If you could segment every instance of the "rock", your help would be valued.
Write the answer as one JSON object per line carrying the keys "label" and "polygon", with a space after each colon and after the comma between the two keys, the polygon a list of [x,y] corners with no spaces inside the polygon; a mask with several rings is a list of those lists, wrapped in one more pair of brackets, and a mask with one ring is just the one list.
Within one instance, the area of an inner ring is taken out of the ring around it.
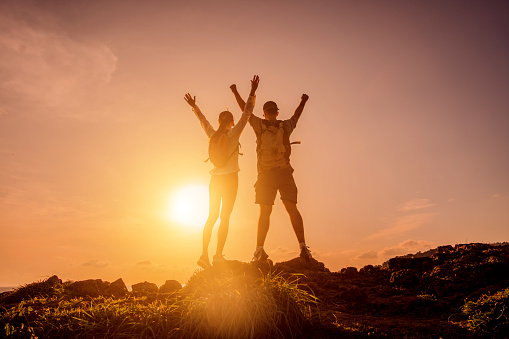
{"label": "rock", "polygon": [[411,269],[420,270],[424,269],[431,264],[432,264],[433,260],[432,258],[428,257],[409,258],[405,257],[397,257],[389,260],[389,269],[396,271],[404,269]]}
{"label": "rock", "polygon": [[164,285],[162,285],[159,289],[159,293],[171,293],[179,290],[183,287],[182,286],[178,281],[174,280],[167,280]]}
{"label": "rock", "polygon": [[350,302],[359,303],[366,301],[368,297],[364,290],[356,286],[353,286],[345,290],[340,291],[338,294],[338,298],[342,300]]}
{"label": "rock", "polygon": [[448,295],[451,295],[458,287],[457,285],[449,281],[445,280],[435,280],[432,285],[434,293],[440,298],[444,297]]}
{"label": "rock", "polygon": [[55,295],[58,293],[58,288],[62,286],[62,281],[58,278],[59,277],[55,275],[41,282],[37,282],[29,284],[14,290],[15,291],[9,291],[1,294],[0,298],[0,302],[19,302],[23,300],[30,299],[36,297],[47,297]]}
{"label": "rock", "polygon": [[132,285],[132,292],[137,296],[147,295],[150,294],[154,293],[158,293],[159,290],[156,284],[145,281],[146,282],[143,282]]}
{"label": "rock", "polygon": [[356,267],[346,267],[341,269],[341,273],[347,276],[354,276],[358,274],[358,271]]}
{"label": "rock", "polygon": [[396,271],[391,274],[390,280],[391,286],[401,288],[412,288],[416,287],[420,284],[420,280],[416,273],[412,270],[408,269]]}
{"label": "rock", "polygon": [[46,284],[50,286],[54,286],[62,284],[62,280],[57,277],[59,276],[53,275],[45,281]]}
{"label": "rock", "polygon": [[110,284],[108,282],[104,282],[100,279],[87,279],[89,280],[79,281],[73,283],[67,287],[70,291],[73,296],[82,297],[91,297],[95,298],[101,295],[109,295],[108,289]]}
{"label": "rock", "polygon": [[359,273],[364,274],[369,274],[375,271],[377,269],[372,265],[367,265],[363,267],[359,270]]}
{"label": "rock", "polygon": [[109,290],[108,290],[110,294],[116,297],[121,297],[125,296],[128,292],[127,288],[125,284],[121,278],[120,278],[113,282],[109,285]]}
{"label": "rock", "polygon": [[439,246],[437,249],[437,253],[442,254],[452,252],[454,250],[453,246],[449,245],[445,245],[447,246]]}
{"label": "rock", "polygon": [[324,263],[320,262],[313,258],[308,260],[298,257],[285,262],[277,263],[274,267],[275,270],[294,273],[305,273],[310,271],[325,272],[331,272],[325,267]]}

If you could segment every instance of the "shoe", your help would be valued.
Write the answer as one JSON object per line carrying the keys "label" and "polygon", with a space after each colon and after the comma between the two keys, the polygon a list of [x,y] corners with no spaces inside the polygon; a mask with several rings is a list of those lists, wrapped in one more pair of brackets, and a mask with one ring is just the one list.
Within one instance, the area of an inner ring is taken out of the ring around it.
{"label": "shoe", "polygon": [[207,257],[201,256],[197,262],[198,265],[204,269],[212,267]]}
{"label": "shoe", "polygon": [[254,255],[252,261],[251,261],[252,263],[264,261],[268,259],[268,256],[264,250],[265,249],[257,249],[254,253]]}
{"label": "shoe", "polygon": [[214,255],[213,259],[213,263],[212,264],[214,265],[224,263],[228,262],[227,261],[224,257],[223,255]]}
{"label": "shoe", "polygon": [[308,260],[312,258],[312,256],[308,246],[305,246],[301,248],[300,257],[306,260]]}

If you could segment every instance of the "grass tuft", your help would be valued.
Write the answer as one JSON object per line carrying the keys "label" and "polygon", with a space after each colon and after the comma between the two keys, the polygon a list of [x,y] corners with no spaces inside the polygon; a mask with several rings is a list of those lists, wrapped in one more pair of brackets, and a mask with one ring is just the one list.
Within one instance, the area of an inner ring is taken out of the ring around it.
{"label": "grass tuft", "polygon": [[483,295],[476,300],[466,302],[462,309],[462,313],[468,317],[468,320],[466,326],[470,331],[478,335],[489,335],[496,338],[501,337],[506,337],[507,333],[509,333],[509,288],[505,289],[490,295],[487,294]]}
{"label": "grass tuft", "polygon": [[181,319],[181,327],[183,331],[194,337],[208,336],[213,337],[236,338],[259,338],[263,337],[282,338],[293,338],[301,336],[304,323],[311,314],[311,304],[316,303],[316,298],[309,293],[298,288],[298,277],[288,280],[277,274],[269,273],[258,278],[248,275],[223,274],[218,276],[210,276],[206,279],[202,279],[199,284],[193,283],[193,289],[184,301],[184,312]]}

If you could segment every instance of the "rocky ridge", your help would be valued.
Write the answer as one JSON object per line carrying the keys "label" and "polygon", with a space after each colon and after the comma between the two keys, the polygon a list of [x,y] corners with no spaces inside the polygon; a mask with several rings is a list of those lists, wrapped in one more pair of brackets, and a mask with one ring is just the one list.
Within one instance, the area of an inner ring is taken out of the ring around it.
{"label": "rocky ridge", "polygon": [[[95,298],[100,296],[117,298],[130,297],[146,297],[148,302],[169,297],[177,298],[199,288],[199,282],[221,274],[226,274],[256,279],[262,275],[273,274],[282,276],[296,283],[298,287],[311,293],[318,299],[317,311],[322,323],[330,324],[317,332],[320,337],[331,337],[349,332],[352,338],[356,332],[360,337],[369,334],[378,337],[426,338],[433,337],[451,338],[460,336],[475,337],[479,336],[467,330],[469,318],[461,311],[468,302],[509,289],[509,244],[486,244],[474,243],[451,246],[442,246],[428,252],[429,256],[419,255],[391,258],[385,266],[346,267],[337,272],[332,272],[322,263],[314,259],[307,261],[297,258],[284,262],[273,264],[270,260],[260,265],[231,261],[199,272],[191,277],[185,287],[175,280],[169,280],[161,287],[149,282],[143,282],[132,286],[132,292],[128,291],[122,279],[110,283],[97,279],[63,283],[56,275],[40,283],[29,284],[14,291],[0,294],[0,306],[5,307],[28,298],[63,293],[69,297]],[[507,320],[492,333],[487,333],[487,337],[502,337],[499,333],[509,329],[506,315],[501,314]]]}

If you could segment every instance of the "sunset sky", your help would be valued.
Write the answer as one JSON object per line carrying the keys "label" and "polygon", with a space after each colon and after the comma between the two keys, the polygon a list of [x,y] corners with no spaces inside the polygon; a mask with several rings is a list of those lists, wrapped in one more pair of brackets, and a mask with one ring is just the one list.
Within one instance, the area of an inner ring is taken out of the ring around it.
{"label": "sunset sky", "polygon": [[[62,0],[28,1],[0,0],[0,286],[17,286],[57,275],[64,280],[102,279],[110,282],[122,277],[128,285],[148,280],[160,285],[170,278],[185,283],[198,267],[196,263],[201,251],[201,234],[208,207],[205,192],[210,176],[211,163],[206,163],[208,139],[184,98],[186,92],[196,95],[197,104],[215,127],[219,113],[229,107],[237,121],[241,113],[228,86],[234,83],[246,99],[254,73],[261,77],[254,114],[262,117],[262,104],[269,99],[278,103],[281,119],[290,118],[305,92],[310,98],[291,139],[302,143],[293,147],[292,160],[308,244],[315,258],[335,272],[347,266],[377,265],[392,257],[450,244],[509,241],[509,1],[206,1]],[[241,138],[239,189],[224,253],[226,258],[249,262],[255,248],[258,206],[253,203],[256,174],[255,135],[248,125]],[[265,248],[271,259],[281,261],[298,256],[298,244],[281,201],[277,197]],[[193,189],[189,207],[198,221],[176,219],[173,205],[186,200],[178,192]],[[216,245],[216,225],[210,248],[211,256]]]}

